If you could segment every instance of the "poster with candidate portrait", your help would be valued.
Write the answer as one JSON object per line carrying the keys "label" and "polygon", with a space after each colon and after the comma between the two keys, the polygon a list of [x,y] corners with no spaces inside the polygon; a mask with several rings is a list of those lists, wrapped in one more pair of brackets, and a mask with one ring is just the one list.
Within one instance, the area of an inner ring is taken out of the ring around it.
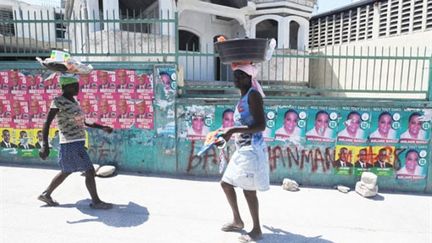
{"label": "poster with candidate portrait", "polygon": [[99,91],[98,86],[97,71],[93,71],[89,74],[84,74],[78,75],[78,77],[80,88],[80,94],[84,94],[89,95],[91,94],[96,95],[98,92]]}
{"label": "poster with candidate portrait", "polygon": [[99,118],[98,114],[99,108],[98,110],[98,105],[99,95],[96,94],[98,93],[80,93],[77,98],[81,108],[85,115],[86,122],[89,123],[93,123],[98,122],[98,118]]}
{"label": "poster with candidate portrait", "polygon": [[1,140],[0,145],[1,151],[6,153],[9,154],[15,154],[18,147],[14,137],[15,132],[13,128],[9,127],[2,127],[0,128]]}
{"label": "poster with candidate portrait", "polygon": [[263,136],[264,140],[270,142],[270,141],[274,141],[275,137],[276,121],[277,121],[278,113],[278,107],[276,106],[268,106],[264,108],[265,117],[266,121],[266,127],[264,131],[263,132]]}
{"label": "poster with candidate portrait", "polygon": [[307,144],[322,143],[334,143],[336,139],[338,123],[339,116],[337,108],[327,107],[311,107],[308,111],[306,138]]}
{"label": "poster with candidate portrait", "polygon": [[17,151],[17,155],[24,158],[38,157],[38,151],[39,150],[35,149],[34,142],[34,134],[35,130],[33,129],[15,129],[14,132],[14,137],[18,147]]}
{"label": "poster with candidate portrait", "polygon": [[210,128],[211,131],[220,130],[218,129],[222,130],[226,128],[233,127],[234,125],[234,105],[216,105],[215,109],[214,118],[214,122],[213,122],[211,127]]}
{"label": "poster with candidate portrait", "polygon": [[48,102],[45,94],[30,94],[29,97],[29,112],[30,126],[27,128],[42,128],[44,123],[45,123],[47,117],[49,106],[50,105]]}
{"label": "poster with candidate portrait", "polygon": [[127,99],[126,97],[118,95],[116,98],[117,114],[117,118],[118,128],[123,129],[131,128],[134,125],[135,121],[135,108],[134,103],[131,99]]}
{"label": "poster with candidate portrait", "polygon": [[357,152],[356,146],[350,145],[337,145],[335,149],[335,159],[333,165],[335,169],[334,172],[337,175],[352,175],[354,163],[354,157],[353,155],[356,150]]}
{"label": "poster with candidate portrait", "polygon": [[159,81],[156,84],[156,92],[166,98],[167,98],[174,95],[177,88],[177,78],[175,69],[169,68],[165,68],[167,69],[160,69],[158,74],[158,79],[155,80]]}
{"label": "poster with candidate portrait", "polygon": [[135,119],[135,127],[143,129],[153,129],[154,127],[154,114],[153,105],[151,100],[138,100],[134,103]]}
{"label": "poster with candidate portrait", "polygon": [[53,100],[56,96],[58,96],[62,94],[62,91],[59,82],[60,75],[53,75],[55,76],[51,76],[43,81],[45,92],[49,100]]}
{"label": "poster with candidate portrait", "polygon": [[40,129],[32,129],[32,131],[31,135],[33,136],[32,139],[34,148],[38,150],[42,148],[43,146],[43,135],[41,127]]}
{"label": "poster with candidate portrait", "polygon": [[24,129],[29,127],[30,123],[29,105],[28,101],[29,97],[26,95],[17,95],[11,100],[12,110],[12,126],[13,128]]}
{"label": "poster with candidate portrait", "polygon": [[130,95],[134,94],[136,90],[135,88],[136,76],[136,72],[133,70],[117,69],[119,70],[115,70],[115,82],[117,85],[117,93],[125,93]]}
{"label": "poster with candidate portrait", "polygon": [[401,112],[401,131],[399,141],[399,143],[404,144],[426,144],[430,141],[431,125],[431,121],[423,121],[422,116],[424,115],[424,111],[420,110],[415,111],[407,111]]}
{"label": "poster with candidate portrait", "polygon": [[275,140],[282,141],[286,142],[287,141],[299,142],[304,143],[305,140],[306,128],[308,117],[308,110],[306,107],[296,106],[280,106],[278,109],[278,114],[277,119],[275,125]]}
{"label": "poster with candidate portrait", "polygon": [[112,94],[116,93],[117,89],[116,77],[116,73],[112,71],[98,70],[96,72],[92,72],[92,76],[97,79],[98,86],[99,90],[98,92],[102,94]]}
{"label": "poster with candidate portrait", "polygon": [[347,144],[347,143],[360,144],[366,144],[371,124],[371,115],[369,110],[364,108],[357,108],[343,107],[339,112],[340,116],[339,127],[337,135],[337,139],[338,143],[342,143]]}
{"label": "poster with candidate portrait", "polygon": [[45,93],[45,89],[44,87],[42,75],[37,74],[35,75],[28,75],[26,76],[27,84],[28,94],[33,95],[44,95]]}
{"label": "poster with candidate portrait", "polygon": [[418,180],[426,178],[427,172],[429,166],[430,156],[428,153],[428,146],[409,146],[401,149],[398,155],[398,160],[400,167],[396,172],[396,178],[400,180]]}
{"label": "poster with candidate portrait", "polygon": [[117,104],[117,102],[119,99],[118,95],[110,93],[105,93],[107,94],[102,94],[99,96],[98,103],[98,123],[103,124],[101,125],[109,126],[115,129],[121,128],[120,127],[120,125],[118,121]]}
{"label": "poster with candidate portrait", "polygon": [[10,94],[9,91],[9,81],[8,72],[6,71],[0,71],[0,95],[3,95]]}
{"label": "poster with candidate portrait", "polygon": [[12,116],[12,108],[11,99],[9,94],[5,94],[0,96],[0,127],[12,127],[13,123]]}
{"label": "poster with candidate portrait", "polygon": [[364,172],[369,171],[371,171],[373,167],[373,157],[374,159],[373,148],[370,146],[354,146],[352,151],[353,157],[353,163],[354,175],[359,176]]}
{"label": "poster with candidate portrait", "polygon": [[378,176],[392,176],[394,173],[394,168],[396,156],[396,147],[394,146],[373,146],[372,149],[372,167],[371,171],[377,175]]}
{"label": "poster with candidate portrait", "polygon": [[153,76],[152,72],[148,71],[149,72],[140,71],[136,71],[136,76],[135,87],[136,91],[135,91],[137,99],[152,100],[154,97],[153,80]]}
{"label": "poster with candidate portrait", "polygon": [[19,72],[14,70],[10,70],[9,72],[8,70],[8,81],[9,93],[13,95],[18,95],[23,96],[27,94],[27,87],[26,83],[27,81],[25,75]]}
{"label": "poster with candidate portrait", "polygon": [[178,127],[178,136],[187,140],[194,141],[200,141],[204,142],[208,133],[214,128],[220,128],[221,124],[214,124],[215,120],[215,106],[209,106],[194,105],[188,106],[180,107],[178,114],[184,118],[183,122],[179,122]]}
{"label": "poster with candidate portrait", "polygon": [[370,143],[376,143],[393,144],[398,142],[401,130],[401,119],[402,115],[401,110],[397,109],[381,109],[377,108],[372,110],[372,119],[369,137]]}

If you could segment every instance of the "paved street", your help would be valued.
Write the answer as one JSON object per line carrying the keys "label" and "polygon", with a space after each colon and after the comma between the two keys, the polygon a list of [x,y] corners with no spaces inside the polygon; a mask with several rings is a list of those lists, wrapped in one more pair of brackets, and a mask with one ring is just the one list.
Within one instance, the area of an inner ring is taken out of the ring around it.
{"label": "paved street", "polygon": [[[239,233],[226,233],[219,230],[222,224],[230,220],[231,215],[224,195],[217,181],[205,181],[192,178],[179,179],[132,174],[121,174],[111,178],[97,178],[99,193],[102,199],[116,204],[113,209],[106,211],[98,211],[89,208],[89,197],[84,184],[84,177],[74,173],[54,192],[53,197],[62,204],[58,207],[46,207],[35,198],[43,191],[57,171],[49,168],[29,168],[0,165],[0,241],[6,243],[40,243],[51,242],[67,243],[102,242],[106,243],[117,242],[140,243],[144,242],[209,243],[238,242]],[[354,192],[344,194],[332,189],[303,188],[298,192],[283,191],[279,185],[273,185],[270,191],[259,194],[261,215],[264,237],[260,242],[306,242],[323,243],[336,242],[340,243],[363,242],[371,243],[379,242],[432,243],[432,196],[383,193],[373,199],[364,199]],[[244,196],[238,192],[241,212],[248,231],[251,226],[251,220]]]}

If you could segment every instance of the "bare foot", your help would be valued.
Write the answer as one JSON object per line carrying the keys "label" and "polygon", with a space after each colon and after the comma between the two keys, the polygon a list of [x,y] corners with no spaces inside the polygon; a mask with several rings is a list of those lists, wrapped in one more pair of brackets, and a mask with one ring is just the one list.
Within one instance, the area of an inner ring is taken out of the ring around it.
{"label": "bare foot", "polygon": [[101,209],[105,210],[110,209],[113,207],[113,204],[104,202],[102,201],[98,201],[100,202],[92,203],[91,202],[90,207],[94,209]]}
{"label": "bare foot", "polygon": [[239,241],[243,243],[247,242],[251,242],[256,241],[262,238],[262,233],[260,229],[253,229],[252,231],[247,234],[243,235],[239,237]]}

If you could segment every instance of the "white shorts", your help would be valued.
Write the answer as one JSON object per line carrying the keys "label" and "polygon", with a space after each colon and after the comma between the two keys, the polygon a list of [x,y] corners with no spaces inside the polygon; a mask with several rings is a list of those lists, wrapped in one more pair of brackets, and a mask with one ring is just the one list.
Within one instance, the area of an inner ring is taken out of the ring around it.
{"label": "white shorts", "polygon": [[244,190],[259,191],[264,191],[269,190],[269,168],[267,148],[264,144],[261,146],[244,146],[236,150],[229,162],[225,172],[222,178],[222,181]]}

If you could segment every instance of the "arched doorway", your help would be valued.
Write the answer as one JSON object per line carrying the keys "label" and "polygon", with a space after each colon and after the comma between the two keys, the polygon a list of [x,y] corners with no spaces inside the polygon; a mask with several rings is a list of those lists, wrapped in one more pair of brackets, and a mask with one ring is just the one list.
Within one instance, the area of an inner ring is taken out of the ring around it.
{"label": "arched doorway", "polygon": [[179,50],[186,51],[200,52],[200,37],[191,32],[186,30],[179,30]]}
{"label": "arched doorway", "polygon": [[300,25],[295,21],[291,21],[289,25],[289,32],[290,30],[289,38],[290,36],[289,43],[289,48],[292,49],[297,49],[299,48],[298,44],[299,32]]}
{"label": "arched doorway", "polygon": [[278,39],[278,22],[274,20],[270,19],[269,19],[259,22],[256,26],[256,38],[274,38],[276,41],[277,43]]}

